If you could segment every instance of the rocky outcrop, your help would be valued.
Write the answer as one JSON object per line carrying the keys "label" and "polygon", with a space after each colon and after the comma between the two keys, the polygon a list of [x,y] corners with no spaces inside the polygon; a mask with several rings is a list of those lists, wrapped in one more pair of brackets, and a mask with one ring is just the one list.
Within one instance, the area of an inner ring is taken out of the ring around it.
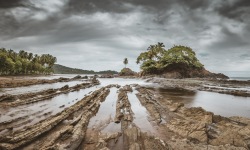
{"label": "rocky outcrop", "polygon": [[114,78],[114,75],[112,74],[104,74],[99,77],[100,78]]}
{"label": "rocky outcrop", "polygon": [[74,77],[72,78],[74,79],[88,79],[88,76],[82,76],[78,75]]}
{"label": "rocky outcrop", "polygon": [[124,68],[120,71],[119,76],[136,76],[137,74],[137,73],[133,71],[129,68]]}
{"label": "rocky outcrop", "polygon": [[[124,121],[128,121],[132,122],[133,116],[132,118],[132,114],[131,105],[128,99],[127,92],[128,91],[132,90],[130,86],[125,86],[125,87],[119,90],[118,101],[117,99],[116,106],[116,110],[115,123],[119,123],[123,120]],[[126,125],[128,124],[123,122],[122,124]],[[125,128],[127,127],[123,127],[121,128]]]}
{"label": "rocky outcrop", "polygon": [[152,73],[142,72],[140,74],[141,78],[143,76],[148,76],[153,75],[160,76],[166,78],[180,79],[183,78],[204,78],[221,79],[229,79],[229,77],[221,73],[213,73],[209,71],[204,68],[194,68],[183,65],[183,66],[179,64],[178,65],[174,65],[170,66],[163,70]]}
{"label": "rocky outcrop", "polygon": [[200,69],[196,69],[188,68],[190,69],[178,70],[179,69],[174,70],[174,69],[170,71],[164,71],[162,75],[163,77],[168,78],[213,78],[218,79],[216,78],[223,79],[229,79],[229,77],[221,73],[212,73],[208,71],[204,68]]}

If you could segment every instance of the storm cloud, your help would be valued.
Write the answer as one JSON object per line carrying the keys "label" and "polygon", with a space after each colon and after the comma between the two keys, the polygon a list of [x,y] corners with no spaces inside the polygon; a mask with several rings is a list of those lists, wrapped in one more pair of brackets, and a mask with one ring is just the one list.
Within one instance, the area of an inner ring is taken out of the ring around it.
{"label": "storm cloud", "polygon": [[195,50],[197,56],[207,69],[216,72],[241,71],[250,71],[250,61],[249,57],[250,51],[250,4],[249,0],[220,0],[216,1],[200,0],[154,0],[86,0],[82,1],[76,0],[14,0],[8,1],[0,0],[0,47],[10,48],[17,50],[24,49],[31,52],[41,54],[46,53],[50,53],[58,58],[58,63],[67,66],[77,68],[95,70],[104,70],[111,69],[119,71],[124,66],[122,62],[126,56],[129,60],[128,66],[134,70],[139,71],[139,65],[135,64],[136,57],[150,45],[159,42],[163,42],[167,48],[180,44],[189,46]]}

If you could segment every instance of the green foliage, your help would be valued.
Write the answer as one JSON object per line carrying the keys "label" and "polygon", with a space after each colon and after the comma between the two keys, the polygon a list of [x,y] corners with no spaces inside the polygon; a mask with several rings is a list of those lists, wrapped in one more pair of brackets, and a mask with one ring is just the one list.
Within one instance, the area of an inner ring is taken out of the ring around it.
{"label": "green foliage", "polygon": [[196,57],[195,55],[196,55],[194,51],[189,47],[183,46],[175,46],[169,49],[170,50],[166,50],[162,47],[164,47],[163,43],[157,43],[159,44],[149,46],[149,47],[146,52],[141,53],[138,57],[137,59],[137,63],[142,63],[141,65],[141,69],[146,72],[151,73],[161,72],[169,68],[170,67],[181,67],[199,69],[203,68],[203,66]]}
{"label": "green foliage", "polygon": [[161,60],[162,67],[168,67],[169,65],[176,64],[181,64],[189,67],[198,68],[202,68],[203,66],[196,57],[196,55],[194,51],[189,47],[183,46],[175,46],[170,49],[166,51],[162,59]]}
{"label": "green foliage", "polygon": [[157,61],[153,60],[147,60],[143,62],[141,66],[141,69],[147,72],[156,72],[158,68],[157,67]]}
{"label": "green foliage", "polygon": [[52,66],[53,66],[56,61],[56,57],[51,56],[53,55],[45,54],[43,54],[40,56],[36,54],[34,56],[33,53],[29,53],[23,50],[21,50],[17,53],[14,51],[10,49],[11,50],[6,50],[5,48],[1,48],[0,51],[0,75],[29,74],[48,74],[52,72],[53,72]]}
{"label": "green foliage", "polygon": [[164,53],[165,49],[164,50],[165,45],[162,43],[159,42],[155,45],[150,45],[147,50],[146,52],[140,54],[137,59],[136,63],[139,64],[140,62],[144,62],[150,60],[159,61],[162,57]]}

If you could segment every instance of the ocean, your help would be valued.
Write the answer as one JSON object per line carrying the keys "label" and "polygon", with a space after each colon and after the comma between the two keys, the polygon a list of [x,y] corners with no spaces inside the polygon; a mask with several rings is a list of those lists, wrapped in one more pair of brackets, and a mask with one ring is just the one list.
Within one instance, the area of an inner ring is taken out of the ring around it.
{"label": "ocean", "polygon": [[250,82],[250,77],[230,77],[229,76],[230,80],[234,80],[247,81],[249,80]]}

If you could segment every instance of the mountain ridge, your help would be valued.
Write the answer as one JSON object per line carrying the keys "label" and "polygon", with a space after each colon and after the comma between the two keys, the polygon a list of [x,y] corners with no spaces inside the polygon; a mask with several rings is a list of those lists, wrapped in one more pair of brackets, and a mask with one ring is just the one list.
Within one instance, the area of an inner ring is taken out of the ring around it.
{"label": "mountain ridge", "polygon": [[52,67],[55,74],[118,74],[118,72],[116,71],[111,70],[99,71],[98,72],[91,70],[85,70],[76,68],[72,68],[58,64],[54,64],[53,67]]}

